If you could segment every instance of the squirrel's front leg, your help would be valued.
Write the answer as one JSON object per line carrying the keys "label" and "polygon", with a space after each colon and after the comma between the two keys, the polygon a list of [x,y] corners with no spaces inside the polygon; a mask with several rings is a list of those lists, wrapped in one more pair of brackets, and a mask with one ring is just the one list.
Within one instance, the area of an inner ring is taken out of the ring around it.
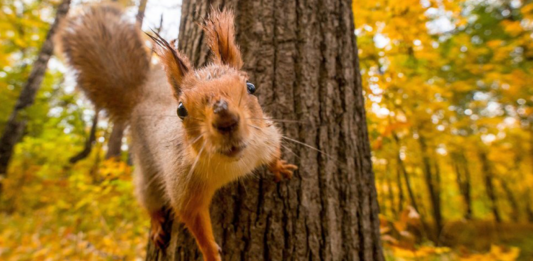
{"label": "squirrel's front leg", "polygon": [[201,251],[204,259],[204,261],[221,261],[220,250],[219,246],[216,244],[213,233],[212,228],[208,206],[204,206],[193,213],[189,213],[185,215],[180,216],[182,221],[184,222],[188,229],[194,236]]}
{"label": "squirrel's front leg", "polygon": [[274,158],[268,166],[269,171],[273,173],[275,177],[275,181],[277,182],[281,181],[282,177],[282,176],[288,179],[292,178],[293,172],[299,168],[295,165],[291,164],[281,159],[281,152],[280,148],[278,148],[275,153]]}

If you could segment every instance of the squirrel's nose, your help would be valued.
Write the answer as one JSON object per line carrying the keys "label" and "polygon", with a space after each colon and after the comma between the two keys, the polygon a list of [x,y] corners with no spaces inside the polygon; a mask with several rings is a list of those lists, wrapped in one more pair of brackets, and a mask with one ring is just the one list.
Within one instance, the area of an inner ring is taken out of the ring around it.
{"label": "squirrel's nose", "polygon": [[212,125],[216,129],[223,134],[231,132],[235,130],[238,126],[239,120],[239,116],[236,114],[231,112],[228,108],[228,104],[225,100],[221,99],[216,102],[213,107],[213,111],[215,115],[215,118]]}

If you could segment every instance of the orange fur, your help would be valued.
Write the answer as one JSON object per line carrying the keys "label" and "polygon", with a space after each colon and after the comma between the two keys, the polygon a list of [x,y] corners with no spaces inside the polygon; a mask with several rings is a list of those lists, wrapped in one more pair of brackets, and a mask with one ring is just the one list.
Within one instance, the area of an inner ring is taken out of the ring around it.
{"label": "orange fur", "polygon": [[213,9],[203,27],[207,37],[208,44],[212,51],[213,55],[213,62],[219,64],[225,64],[240,70],[243,64],[238,46],[235,43],[234,16],[232,12],[228,10],[221,12]]}

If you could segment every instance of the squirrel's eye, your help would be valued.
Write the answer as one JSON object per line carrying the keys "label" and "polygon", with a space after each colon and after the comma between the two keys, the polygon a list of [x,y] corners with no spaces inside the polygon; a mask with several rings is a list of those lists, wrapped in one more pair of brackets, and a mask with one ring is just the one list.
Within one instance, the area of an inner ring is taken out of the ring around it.
{"label": "squirrel's eye", "polygon": [[247,87],[247,90],[249,94],[251,94],[255,93],[256,89],[256,88],[252,83],[248,82],[246,83]]}
{"label": "squirrel's eye", "polygon": [[188,113],[182,102],[180,102],[177,109],[177,115],[182,119],[184,119],[188,114]]}

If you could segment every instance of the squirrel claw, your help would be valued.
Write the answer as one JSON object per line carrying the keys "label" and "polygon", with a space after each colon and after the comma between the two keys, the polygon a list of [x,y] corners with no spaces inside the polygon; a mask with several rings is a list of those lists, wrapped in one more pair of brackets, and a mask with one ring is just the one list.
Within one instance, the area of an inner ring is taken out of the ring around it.
{"label": "squirrel claw", "polygon": [[151,221],[150,238],[152,241],[159,249],[164,250],[168,245],[169,240],[170,242],[170,234],[166,233],[164,227],[165,219],[164,215],[162,211],[158,211],[151,216]]}
{"label": "squirrel claw", "polygon": [[276,183],[277,182],[281,181],[282,177],[282,176],[287,179],[291,179],[293,174],[293,171],[297,170],[298,168],[296,165],[290,164],[284,160],[277,159],[274,162],[270,164],[269,169],[274,175],[274,179]]}
{"label": "squirrel claw", "polygon": [[221,247],[219,246],[217,245],[219,244],[216,245],[219,256],[222,256],[223,252]]}

